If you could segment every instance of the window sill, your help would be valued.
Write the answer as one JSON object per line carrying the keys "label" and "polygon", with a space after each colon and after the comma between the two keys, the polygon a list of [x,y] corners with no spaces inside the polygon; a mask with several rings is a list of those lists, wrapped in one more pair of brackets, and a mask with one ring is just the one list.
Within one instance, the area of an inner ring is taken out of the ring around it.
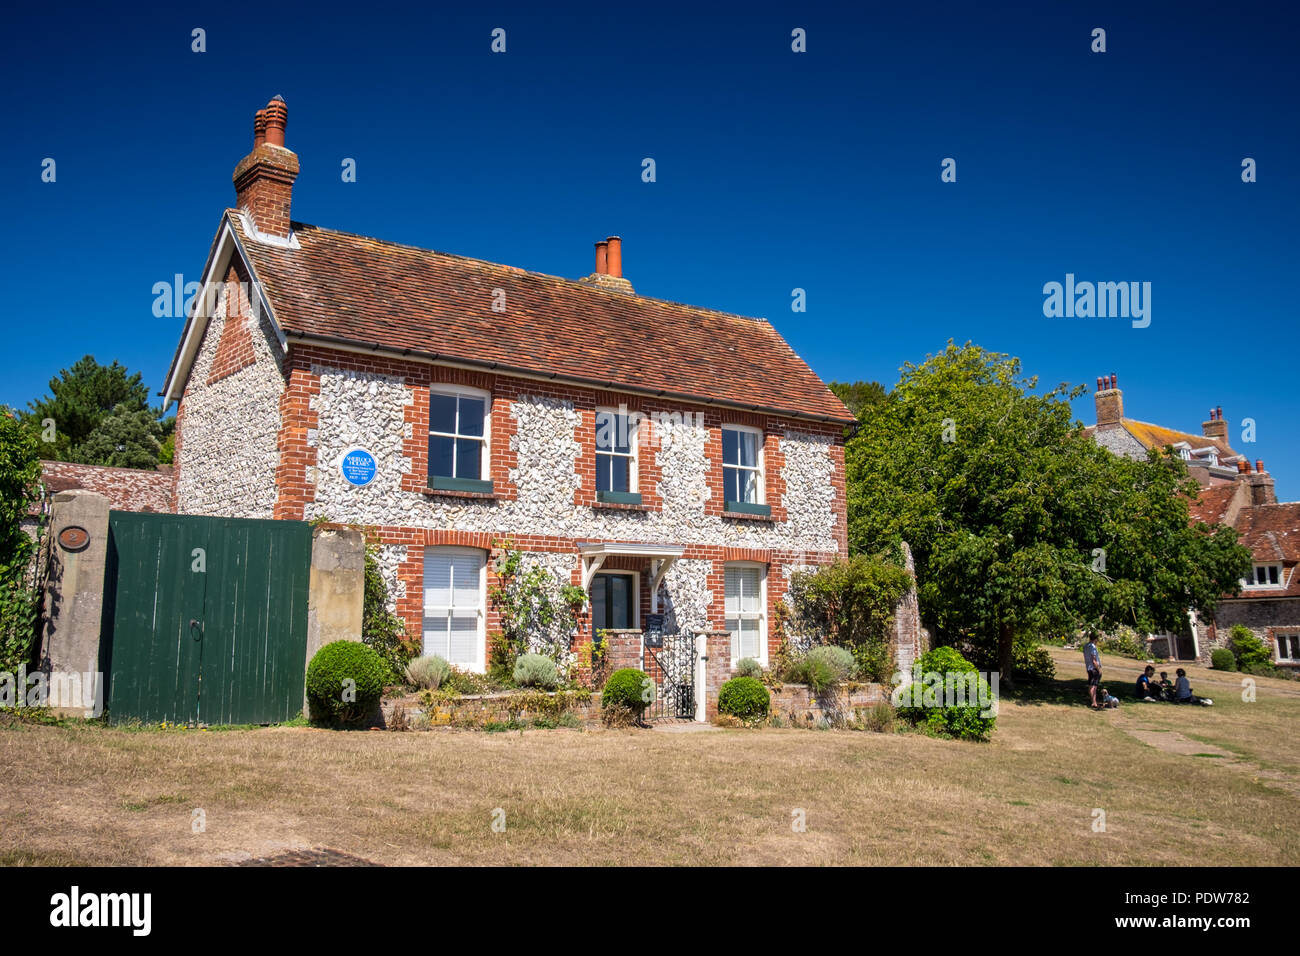
{"label": "window sill", "polygon": [[765,505],[749,505],[733,502],[725,502],[722,518],[766,522],[773,522],[777,519],[772,518],[770,506]]}
{"label": "window sill", "polygon": [[611,491],[596,491],[596,501],[600,504],[611,504],[640,506],[643,502],[640,493]]}
{"label": "window sill", "polygon": [[489,480],[458,478],[439,476],[431,476],[428,480],[428,485],[432,490],[474,493],[492,495],[494,491],[493,482]]}
{"label": "window sill", "polygon": [[490,489],[486,491],[460,490],[451,488],[429,487],[422,489],[421,494],[426,496],[495,501],[499,497],[490,487],[490,483],[486,483]]}
{"label": "window sill", "polygon": [[649,506],[639,502],[635,503],[624,503],[597,499],[591,507],[598,510],[605,510],[639,512],[648,512],[654,510]]}

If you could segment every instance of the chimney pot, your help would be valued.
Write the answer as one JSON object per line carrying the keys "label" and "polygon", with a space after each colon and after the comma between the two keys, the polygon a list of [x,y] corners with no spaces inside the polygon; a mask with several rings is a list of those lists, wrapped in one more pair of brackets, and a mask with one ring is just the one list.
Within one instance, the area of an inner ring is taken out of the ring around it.
{"label": "chimney pot", "polygon": [[285,132],[287,124],[287,106],[283,98],[277,95],[270,101],[265,109],[266,127],[266,143],[273,146],[284,147],[285,143]]}
{"label": "chimney pot", "polygon": [[1113,389],[1117,388],[1117,375],[1114,373],[1110,373],[1109,380],[1110,388]]}
{"label": "chimney pot", "polygon": [[255,149],[265,143],[266,135],[266,110],[262,109],[257,111],[255,115],[254,136],[254,147]]}
{"label": "chimney pot", "polygon": [[1103,382],[1103,377],[1096,377],[1096,391],[1100,391],[1104,389]]}
{"label": "chimney pot", "polygon": [[595,273],[599,275],[607,274],[607,240],[602,240],[595,243]]}
{"label": "chimney pot", "polygon": [[1265,469],[1261,458],[1255,461],[1255,468],[1258,473],[1264,473]]}
{"label": "chimney pot", "polygon": [[1217,419],[1221,421],[1223,420],[1223,411],[1221,405],[1216,408],[1217,415]]}
{"label": "chimney pot", "polygon": [[607,272],[610,276],[618,278],[622,277],[621,242],[621,238],[617,236],[609,236],[607,240]]}

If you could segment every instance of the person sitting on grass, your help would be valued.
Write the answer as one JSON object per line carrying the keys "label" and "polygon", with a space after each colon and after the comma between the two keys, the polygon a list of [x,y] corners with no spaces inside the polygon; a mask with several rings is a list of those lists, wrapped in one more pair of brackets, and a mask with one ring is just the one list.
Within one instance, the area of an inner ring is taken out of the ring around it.
{"label": "person sitting on grass", "polygon": [[1173,701],[1174,684],[1168,678],[1168,672],[1160,672],[1160,679],[1158,686],[1162,692],[1162,696],[1164,700]]}
{"label": "person sitting on grass", "polygon": [[1106,688],[1099,686],[1097,694],[1100,709],[1109,709],[1118,708],[1119,704],[1119,700],[1108,692]]}
{"label": "person sitting on grass", "polygon": [[1153,682],[1154,666],[1147,665],[1143,673],[1137,678],[1135,692],[1138,700],[1152,702],[1161,700],[1163,695],[1159,686]]}
{"label": "person sitting on grass", "polygon": [[1189,681],[1183,668],[1178,668],[1176,672],[1177,676],[1175,687],[1175,702],[1182,704],[1190,703],[1208,706],[1214,705],[1210,698],[1199,698],[1192,693]]}

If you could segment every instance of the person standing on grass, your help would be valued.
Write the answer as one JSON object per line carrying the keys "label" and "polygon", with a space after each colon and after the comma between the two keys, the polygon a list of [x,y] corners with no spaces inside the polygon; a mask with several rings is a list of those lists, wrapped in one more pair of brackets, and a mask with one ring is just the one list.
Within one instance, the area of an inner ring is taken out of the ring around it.
{"label": "person standing on grass", "polygon": [[1084,661],[1088,677],[1089,696],[1092,709],[1099,709],[1097,693],[1101,677],[1100,659],[1094,636],[1090,635],[1087,642],[1083,648]]}

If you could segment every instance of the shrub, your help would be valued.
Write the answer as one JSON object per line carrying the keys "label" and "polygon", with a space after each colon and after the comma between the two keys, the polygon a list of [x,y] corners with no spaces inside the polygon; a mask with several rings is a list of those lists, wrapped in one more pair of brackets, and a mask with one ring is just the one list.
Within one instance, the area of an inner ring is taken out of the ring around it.
{"label": "shrub", "polygon": [[1104,636],[1095,641],[1100,652],[1141,660],[1145,660],[1148,655],[1146,641],[1131,629],[1126,627],[1122,627],[1114,634]]}
{"label": "shrub", "polygon": [[[923,655],[917,663],[915,673],[923,679],[901,687],[896,693],[899,716],[917,724],[924,724],[931,733],[961,739],[985,740],[994,728],[995,716],[981,717],[984,708],[979,701],[991,701],[991,689],[972,664],[952,647],[939,647]],[[964,686],[965,702],[959,702],[956,690],[958,681]],[[942,683],[936,682],[934,675],[942,675]],[[971,675],[975,678],[963,678],[959,675]]]}
{"label": "shrub", "polygon": [[762,666],[757,660],[747,657],[738,660],[735,670],[738,677],[760,678],[764,672]]}
{"label": "shrub", "polygon": [[388,670],[386,662],[370,647],[360,642],[341,640],[325,645],[313,657],[307,669],[306,688],[313,719],[348,724],[366,720],[374,714],[379,704]]}
{"label": "shrub", "polygon": [[719,690],[718,709],[720,713],[729,714],[744,720],[752,720],[764,717],[768,714],[770,703],[770,694],[760,681],[751,676],[739,676],[726,681]]}
{"label": "shrub", "polygon": [[1273,664],[1272,655],[1268,647],[1246,627],[1242,625],[1234,625],[1230,632],[1230,646],[1234,655],[1239,668],[1253,667],[1262,665],[1269,666]]}
{"label": "shrub", "polygon": [[406,666],[406,676],[410,683],[420,688],[435,690],[439,689],[450,675],[451,665],[443,658],[437,655],[426,655],[414,659]]}
{"label": "shrub", "polygon": [[877,702],[869,708],[861,712],[858,719],[859,725],[865,730],[873,732],[883,733],[892,731],[896,717],[896,711],[890,703],[882,700]]}
{"label": "shrub", "polygon": [[852,650],[858,670],[867,680],[887,681],[891,668],[890,633],[895,607],[912,584],[912,578],[902,566],[897,555],[856,555],[855,557],[792,575],[789,588],[790,624],[796,634],[814,635],[830,644]]}
{"label": "shrub", "polygon": [[406,673],[406,666],[418,652],[418,643],[406,636],[404,620],[388,610],[388,587],[378,563],[376,547],[368,546],[365,553],[364,570],[362,641],[376,652],[385,663],[385,683],[400,683]]}
{"label": "shrub", "polygon": [[1018,645],[1014,648],[1013,668],[1017,675],[1038,682],[1045,682],[1054,679],[1056,675],[1055,663],[1049,652],[1043,647],[1035,645]]}
{"label": "shrub", "polygon": [[513,679],[519,687],[537,687],[552,691],[558,684],[557,666],[553,659],[539,654],[527,653],[518,657],[513,670]]}
{"label": "shrub", "polygon": [[855,671],[855,662],[853,653],[845,648],[828,645],[821,645],[810,648],[796,667],[802,678],[802,682],[807,684],[818,694],[833,686],[850,678]]}
{"label": "shrub", "polygon": [[643,710],[655,701],[655,684],[644,672],[632,667],[625,667],[609,675],[609,680],[605,681],[605,689],[601,691],[600,700],[602,708],[606,704],[617,704],[637,710]]}
{"label": "shrub", "polygon": [[1213,649],[1211,656],[1211,665],[1213,669],[1225,671],[1233,671],[1237,670],[1237,663],[1236,658],[1232,651],[1225,647]]}

